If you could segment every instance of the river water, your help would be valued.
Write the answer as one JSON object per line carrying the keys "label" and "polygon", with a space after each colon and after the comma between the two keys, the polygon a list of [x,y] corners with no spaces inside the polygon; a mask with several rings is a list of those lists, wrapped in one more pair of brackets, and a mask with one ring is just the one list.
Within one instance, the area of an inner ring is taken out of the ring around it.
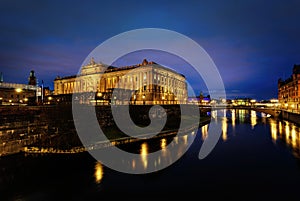
{"label": "river water", "polygon": [[[208,125],[203,126],[194,132],[175,138],[165,138],[139,142],[123,145],[125,149],[131,149],[141,155],[140,160],[130,164],[134,166],[140,164],[148,168],[147,153],[158,147],[164,149],[165,145],[174,139],[183,144],[195,139],[186,153],[173,164],[162,170],[147,174],[129,174],[116,171],[96,161],[89,153],[52,155],[30,155],[18,154],[0,158],[0,200],[103,200],[104,196],[114,199],[120,196],[124,199],[156,199],[162,197],[183,197],[187,199],[196,198],[200,200],[220,199],[251,200],[260,200],[264,199],[273,200],[299,200],[300,176],[300,127],[290,122],[274,119],[265,114],[249,110],[218,110],[211,113],[212,121],[222,126],[222,134],[217,144],[211,153],[201,161],[198,157],[200,148],[208,133]],[[162,161],[171,157],[166,153]]]}

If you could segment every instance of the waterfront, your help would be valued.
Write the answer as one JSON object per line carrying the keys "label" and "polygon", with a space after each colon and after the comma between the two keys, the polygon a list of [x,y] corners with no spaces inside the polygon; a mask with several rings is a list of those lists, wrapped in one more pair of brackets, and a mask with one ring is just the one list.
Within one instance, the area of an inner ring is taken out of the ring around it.
{"label": "waterfront", "polygon": [[[220,110],[212,113],[213,121],[222,125],[222,134],[214,150],[204,160],[199,160],[198,155],[203,139],[207,138],[208,125],[202,126],[197,133],[192,133],[176,138],[180,145],[194,138],[194,142],[188,151],[180,159],[170,166],[157,172],[141,175],[132,175],[115,171],[99,163],[87,153],[61,155],[57,154],[41,155],[29,155],[19,154],[0,158],[0,192],[2,200],[99,200],[106,196],[114,197],[121,194],[123,198],[131,198],[142,199],[161,196],[171,197],[178,196],[205,198],[210,198],[246,200],[256,200],[262,198],[292,200],[297,200],[300,177],[300,159],[299,155],[300,141],[300,127],[290,122],[274,119],[265,114],[247,110]],[[166,144],[175,139],[171,137],[122,145],[124,149],[130,150],[141,154],[140,161],[135,161],[132,166],[142,165],[147,169],[147,154],[158,147],[163,149]],[[166,152],[163,159],[167,160],[170,156]]]}

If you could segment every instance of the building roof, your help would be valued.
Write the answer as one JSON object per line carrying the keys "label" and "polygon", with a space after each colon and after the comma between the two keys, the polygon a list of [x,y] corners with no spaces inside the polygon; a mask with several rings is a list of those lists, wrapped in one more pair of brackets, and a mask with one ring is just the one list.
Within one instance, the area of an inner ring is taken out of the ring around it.
{"label": "building roof", "polygon": [[293,74],[300,74],[300,65],[296,65],[296,63],[293,68]]}
{"label": "building roof", "polygon": [[[155,62],[152,61],[148,62],[147,59],[143,59],[142,63],[134,65],[128,66],[118,67],[112,66],[108,66],[102,63],[96,63],[92,57],[91,60],[87,65],[86,65],[81,68],[83,69],[94,68],[98,66],[105,67],[106,67],[105,71],[101,73],[106,73],[120,71],[134,69],[140,67],[151,65],[157,65],[161,68],[165,69],[178,74],[182,76],[182,77],[186,77],[182,74],[180,74],[173,70],[166,67],[160,65]],[[54,79],[57,80],[68,79],[77,77],[77,75],[70,75],[72,76],[68,76],[62,77],[58,76]],[[95,73],[100,73],[101,71],[97,72]]]}

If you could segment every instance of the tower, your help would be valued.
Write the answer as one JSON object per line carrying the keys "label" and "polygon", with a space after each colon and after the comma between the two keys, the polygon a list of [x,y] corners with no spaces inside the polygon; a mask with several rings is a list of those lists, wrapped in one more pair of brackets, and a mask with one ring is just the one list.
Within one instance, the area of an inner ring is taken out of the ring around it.
{"label": "tower", "polygon": [[28,79],[28,83],[29,85],[33,85],[36,86],[37,82],[35,75],[34,70],[31,70],[30,73],[30,75]]}

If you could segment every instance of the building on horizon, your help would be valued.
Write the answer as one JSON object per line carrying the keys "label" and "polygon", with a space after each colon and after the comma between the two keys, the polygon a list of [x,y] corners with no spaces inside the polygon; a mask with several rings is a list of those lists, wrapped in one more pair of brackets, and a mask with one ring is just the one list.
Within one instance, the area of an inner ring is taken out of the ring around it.
{"label": "building on horizon", "polygon": [[283,109],[294,111],[298,111],[300,108],[300,65],[295,64],[292,71],[292,75],[287,79],[282,81],[281,77],[278,81],[278,100],[281,107]]}
{"label": "building on horizon", "polygon": [[39,88],[36,84],[36,78],[34,74],[34,71],[32,70],[28,79],[28,84],[13,83],[5,82],[4,83],[2,71],[0,77],[0,105],[5,105],[24,104],[34,104],[38,99],[38,93],[40,90],[40,86]]}
{"label": "building on horizon", "polygon": [[[75,95],[75,99],[80,103],[101,105],[116,104],[136,104],[140,105],[145,104],[179,104],[186,103],[187,99],[187,87],[185,75],[180,74],[173,70],[160,65],[154,62],[149,62],[145,59],[139,64],[130,66],[118,67],[111,66],[101,63],[96,63],[92,57],[90,61],[87,65],[82,66],[80,73],[78,75],[63,77],[56,77],[54,81],[54,95],[51,99],[53,98],[57,101],[70,101],[72,95]],[[124,101],[126,99],[129,101]]]}

